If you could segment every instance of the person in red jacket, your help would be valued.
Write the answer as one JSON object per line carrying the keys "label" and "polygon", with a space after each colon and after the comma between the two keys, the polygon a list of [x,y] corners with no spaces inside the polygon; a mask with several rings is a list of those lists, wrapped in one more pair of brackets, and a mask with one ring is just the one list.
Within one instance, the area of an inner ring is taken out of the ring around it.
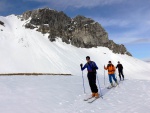
{"label": "person in red jacket", "polygon": [[104,64],[104,69],[107,70],[108,70],[109,81],[111,85],[110,87],[107,88],[109,88],[117,86],[113,84],[112,79],[113,77],[113,79],[116,83],[118,85],[117,79],[115,77],[115,69],[116,71],[115,66],[110,62],[112,61],[107,62],[109,63],[106,68]]}

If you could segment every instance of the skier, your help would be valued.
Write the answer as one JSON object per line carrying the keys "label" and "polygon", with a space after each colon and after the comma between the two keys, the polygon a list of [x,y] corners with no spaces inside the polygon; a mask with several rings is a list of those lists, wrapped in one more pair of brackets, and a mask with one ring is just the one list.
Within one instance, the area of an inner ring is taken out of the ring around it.
{"label": "skier", "polygon": [[123,69],[122,63],[121,65],[119,61],[118,60],[118,65],[115,67],[119,69],[118,70],[120,80],[121,82],[121,74],[124,81]]}
{"label": "skier", "polygon": [[[115,66],[110,62],[112,61],[107,62],[109,63],[106,68],[104,64],[104,69],[107,70],[108,70],[109,80],[110,84],[111,84],[108,88],[108,89],[116,86],[117,85],[118,85],[117,79],[115,77],[115,69],[116,71]],[[116,83],[116,85],[113,84],[112,79],[113,77],[113,79]]]}
{"label": "skier", "polygon": [[82,72],[85,68],[87,68],[88,74],[87,75],[89,83],[92,93],[92,97],[99,98],[98,89],[96,83],[96,71],[98,68],[95,62],[90,60],[90,57],[88,56],[87,55],[86,60],[87,62],[84,66],[83,68],[83,64],[80,64]]}

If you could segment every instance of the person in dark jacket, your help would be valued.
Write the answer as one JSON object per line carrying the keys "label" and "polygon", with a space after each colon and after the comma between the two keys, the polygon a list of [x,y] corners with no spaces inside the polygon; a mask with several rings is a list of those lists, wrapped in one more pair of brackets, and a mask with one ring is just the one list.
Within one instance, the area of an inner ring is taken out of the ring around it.
{"label": "person in dark jacket", "polygon": [[88,79],[92,94],[92,97],[99,98],[98,89],[96,83],[96,71],[98,68],[95,62],[90,60],[90,57],[88,56],[87,55],[86,60],[87,62],[84,66],[83,68],[83,64],[80,64],[82,72],[85,68],[87,68],[88,74],[87,75]]}
{"label": "person in dark jacket", "polygon": [[118,70],[120,80],[121,82],[121,74],[124,81],[123,67],[122,65],[118,60],[118,65],[115,67],[119,69]]}

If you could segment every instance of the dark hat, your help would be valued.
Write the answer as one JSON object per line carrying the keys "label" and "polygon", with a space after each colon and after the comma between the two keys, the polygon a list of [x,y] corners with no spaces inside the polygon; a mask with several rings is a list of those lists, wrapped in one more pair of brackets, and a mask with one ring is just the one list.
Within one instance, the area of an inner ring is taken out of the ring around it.
{"label": "dark hat", "polygon": [[120,63],[120,61],[117,62]]}
{"label": "dark hat", "polygon": [[110,63],[111,63],[111,61],[107,62]]}
{"label": "dark hat", "polygon": [[90,59],[89,55],[88,57],[87,55],[86,59]]}

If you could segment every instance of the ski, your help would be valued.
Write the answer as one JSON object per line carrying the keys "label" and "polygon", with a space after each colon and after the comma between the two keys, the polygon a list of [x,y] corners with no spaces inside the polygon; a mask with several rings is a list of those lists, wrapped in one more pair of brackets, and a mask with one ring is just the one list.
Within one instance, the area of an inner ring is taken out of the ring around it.
{"label": "ski", "polygon": [[110,89],[114,87],[109,87],[108,85],[107,89]]}
{"label": "ski", "polygon": [[95,97],[89,97],[83,100],[86,101],[87,101]]}
{"label": "ski", "polygon": [[107,89],[111,89],[115,87],[117,86],[112,86],[114,87],[110,86],[112,87],[108,86]]}
{"label": "ski", "polygon": [[107,89],[111,89],[116,87],[120,85],[119,84],[115,84],[115,86],[108,86]]}
{"label": "ski", "polygon": [[98,99],[100,98],[95,98],[95,97],[91,99],[88,101],[88,103],[92,103]]}
{"label": "ski", "polygon": [[88,103],[92,103],[96,100],[100,98],[104,99],[103,98],[103,96],[101,96],[97,98],[94,97],[89,100]]}

